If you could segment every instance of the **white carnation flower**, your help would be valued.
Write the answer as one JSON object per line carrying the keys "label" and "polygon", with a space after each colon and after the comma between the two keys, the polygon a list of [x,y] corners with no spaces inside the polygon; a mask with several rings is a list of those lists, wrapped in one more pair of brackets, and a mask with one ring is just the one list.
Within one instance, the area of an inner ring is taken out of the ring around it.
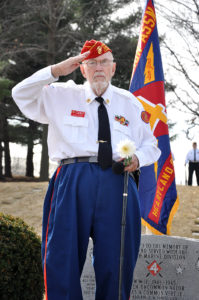
{"label": "white carnation flower", "polygon": [[132,156],[135,152],[136,150],[135,143],[132,141],[128,139],[120,141],[118,145],[117,144],[117,148],[116,150],[122,159],[123,158],[128,158],[132,157]]}

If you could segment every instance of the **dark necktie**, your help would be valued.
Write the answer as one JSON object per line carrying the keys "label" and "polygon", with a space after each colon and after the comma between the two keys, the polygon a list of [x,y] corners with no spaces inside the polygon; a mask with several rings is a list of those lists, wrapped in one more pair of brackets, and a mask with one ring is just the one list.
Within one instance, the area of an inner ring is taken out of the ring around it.
{"label": "dark necktie", "polygon": [[194,149],[194,161],[196,161],[196,149]]}
{"label": "dark necktie", "polygon": [[111,166],[112,166],[112,155],[111,138],[110,127],[108,115],[106,108],[104,104],[104,99],[101,97],[97,97],[94,99],[100,103],[100,104],[98,108],[98,118],[99,122],[98,137],[99,146],[98,151],[98,162],[102,169],[105,169]]}

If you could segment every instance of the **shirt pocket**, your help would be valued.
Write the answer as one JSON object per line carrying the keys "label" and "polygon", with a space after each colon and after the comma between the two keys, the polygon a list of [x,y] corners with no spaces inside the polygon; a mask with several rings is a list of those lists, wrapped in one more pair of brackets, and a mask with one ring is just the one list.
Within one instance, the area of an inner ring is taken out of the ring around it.
{"label": "shirt pocket", "polygon": [[131,137],[130,131],[129,127],[123,125],[122,126],[119,122],[115,121],[113,123],[113,132],[112,139],[114,144],[118,144],[121,140],[128,139],[132,138]]}
{"label": "shirt pocket", "polygon": [[84,118],[77,117],[71,116],[65,116],[64,121],[64,127],[66,131],[66,134],[70,143],[83,143],[87,141],[88,127],[88,119]]}

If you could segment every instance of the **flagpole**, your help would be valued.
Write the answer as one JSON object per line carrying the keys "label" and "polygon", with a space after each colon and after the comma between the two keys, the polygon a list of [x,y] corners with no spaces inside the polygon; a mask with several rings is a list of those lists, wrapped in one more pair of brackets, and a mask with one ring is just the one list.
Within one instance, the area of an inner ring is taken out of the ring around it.
{"label": "flagpole", "polygon": [[124,254],[125,238],[126,220],[126,210],[127,206],[128,190],[128,186],[129,172],[125,171],[127,172],[124,172],[124,183],[123,202],[122,212],[121,231],[121,240],[120,255],[120,259],[119,278],[119,293],[118,300],[122,300],[122,286],[123,272]]}

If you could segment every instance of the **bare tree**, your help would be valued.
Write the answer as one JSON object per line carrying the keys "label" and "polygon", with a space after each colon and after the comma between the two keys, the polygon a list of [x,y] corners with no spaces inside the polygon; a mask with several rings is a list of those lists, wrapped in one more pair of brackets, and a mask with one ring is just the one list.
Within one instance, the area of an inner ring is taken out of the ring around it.
{"label": "bare tree", "polygon": [[160,16],[166,21],[165,25],[167,28],[163,45],[166,50],[166,55],[168,55],[169,66],[173,83],[170,87],[172,88],[173,94],[171,105],[179,110],[187,113],[187,121],[188,127],[186,131],[188,138],[189,136],[191,128],[199,125],[199,81],[198,77],[199,67],[199,5],[198,0],[173,0],[165,1],[161,0],[157,2],[156,7]]}

